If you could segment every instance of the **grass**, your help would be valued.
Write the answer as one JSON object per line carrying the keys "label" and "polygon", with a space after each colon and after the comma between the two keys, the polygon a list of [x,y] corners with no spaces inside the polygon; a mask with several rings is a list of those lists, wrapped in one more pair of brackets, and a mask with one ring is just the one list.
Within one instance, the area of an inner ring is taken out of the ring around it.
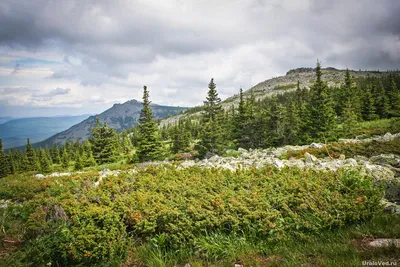
{"label": "grass", "polygon": [[393,118],[389,119],[383,119],[371,121],[359,122],[355,130],[346,137],[353,137],[361,135],[365,135],[367,137],[374,135],[382,135],[388,132],[393,133],[395,133],[400,132],[400,118]]}
{"label": "grass", "polygon": [[362,266],[362,261],[399,261],[400,249],[391,247],[375,249],[368,246],[368,242],[374,238],[400,238],[400,216],[394,215],[381,214],[369,220],[340,229],[322,232],[311,236],[304,240],[298,239],[293,239],[289,241],[271,243],[264,239],[235,235],[228,235],[219,233],[203,237],[194,247],[170,251],[161,249],[154,243],[150,243],[137,247],[131,247],[128,259],[123,266],[132,266],[134,262],[139,266],[183,266],[188,263],[192,266],[232,266],[236,263],[246,266],[285,266],[289,267],[296,266]]}
{"label": "grass", "polygon": [[297,84],[289,84],[285,85],[279,85],[274,87],[274,90],[288,90],[293,89],[297,87]]}
{"label": "grass", "polygon": [[393,140],[387,141],[377,141],[354,143],[344,143],[338,142],[329,144],[325,147],[319,148],[309,148],[298,151],[287,151],[287,158],[293,157],[298,158],[302,158],[306,152],[307,152],[319,158],[328,157],[328,151],[330,155],[337,158],[340,154],[344,154],[347,157],[353,157],[356,155],[361,156],[370,157],[382,154],[400,154],[400,138],[394,138]]}

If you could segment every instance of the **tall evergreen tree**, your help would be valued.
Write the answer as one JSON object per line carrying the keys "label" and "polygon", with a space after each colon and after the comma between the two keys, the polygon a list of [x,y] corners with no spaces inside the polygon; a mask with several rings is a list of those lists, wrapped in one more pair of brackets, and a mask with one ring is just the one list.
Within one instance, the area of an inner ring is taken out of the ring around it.
{"label": "tall evergreen tree", "polygon": [[3,148],[2,139],[0,139],[0,178],[2,178],[6,176],[11,173],[10,167],[10,163],[8,159],[7,155],[4,151]]}
{"label": "tall evergreen tree", "polygon": [[78,171],[83,169],[84,164],[82,158],[79,153],[76,153],[74,168],[74,169]]}
{"label": "tall evergreen tree", "polygon": [[154,120],[152,111],[150,106],[149,93],[146,86],[144,86],[143,91],[143,107],[140,114],[139,121],[139,125],[138,142],[136,156],[140,162],[156,160],[160,160],[162,157],[162,151],[160,137],[157,126]]}
{"label": "tall evergreen tree", "polygon": [[321,65],[318,60],[315,71],[316,75],[316,80],[310,89],[310,101],[307,107],[308,111],[308,124],[306,129],[310,136],[312,138],[316,141],[327,141],[335,139],[336,133],[336,116],[335,112],[333,108],[331,96],[329,95],[328,90],[327,84],[322,80],[322,74]]}
{"label": "tall evergreen tree", "polygon": [[390,116],[400,116],[400,91],[397,86],[396,82],[393,76],[391,78],[391,82],[389,92],[389,100],[391,112],[390,110]]}
{"label": "tall evergreen tree", "polygon": [[207,153],[216,154],[221,153],[223,148],[222,131],[221,123],[223,112],[221,104],[221,100],[218,96],[215,83],[213,77],[208,86],[208,96],[206,97],[206,101],[204,101],[204,109],[202,121],[202,129],[200,135],[200,140],[196,146],[196,147],[199,152],[199,156],[203,157],[207,155]]}
{"label": "tall evergreen tree", "polygon": [[376,114],[375,103],[372,92],[372,90],[373,92],[371,80],[369,82],[363,93],[363,97],[362,102],[363,100],[362,111],[362,117],[363,119],[368,121],[373,120],[377,118]]}
{"label": "tall evergreen tree", "polygon": [[244,99],[243,92],[242,88],[241,87],[239,94],[239,102],[238,106],[237,111],[238,112],[233,115],[233,136],[236,146],[239,147],[247,149],[251,146],[250,134],[252,133],[248,128],[249,122],[250,124],[249,118],[250,120],[249,116],[246,103]]}

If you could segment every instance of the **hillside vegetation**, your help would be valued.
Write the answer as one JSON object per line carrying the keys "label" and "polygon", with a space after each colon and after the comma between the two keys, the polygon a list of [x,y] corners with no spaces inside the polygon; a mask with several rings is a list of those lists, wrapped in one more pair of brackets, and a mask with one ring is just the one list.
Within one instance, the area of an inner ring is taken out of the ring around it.
{"label": "hillside vegetation", "polygon": [[394,245],[375,248],[371,243],[378,238],[400,238],[400,89],[400,77],[395,73],[353,78],[350,71],[345,72],[340,86],[331,86],[322,78],[325,72],[318,62],[310,88],[301,88],[300,82],[279,89],[280,95],[258,100],[253,92],[239,91],[237,104],[226,110],[218,94],[216,83],[211,79],[204,106],[196,108],[194,114],[187,110],[175,124],[160,124],[155,118],[150,102],[149,90],[144,85],[142,107],[138,119],[139,125],[119,133],[100,118],[96,119],[87,140],[70,142],[46,148],[35,149],[28,139],[25,151],[3,151],[0,139],[0,265],[9,266],[261,266],[361,266],[363,261],[397,261],[400,249]]}

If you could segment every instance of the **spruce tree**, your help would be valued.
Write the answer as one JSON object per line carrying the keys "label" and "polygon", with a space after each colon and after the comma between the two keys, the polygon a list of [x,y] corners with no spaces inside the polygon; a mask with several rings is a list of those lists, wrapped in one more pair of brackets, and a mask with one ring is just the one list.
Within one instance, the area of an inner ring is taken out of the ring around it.
{"label": "spruce tree", "polygon": [[394,77],[391,77],[391,81],[389,93],[390,112],[390,116],[400,116],[400,91],[398,88],[395,80]]}
{"label": "spruce tree", "polygon": [[310,137],[315,141],[323,142],[328,141],[335,139],[336,133],[336,115],[333,106],[331,97],[328,92],[328,88],[326,83],[322,79],[322,74],[321,65],[318,60],[315,71],[316,75],[316,80],[310,89],[310,101],[307,107],[308,111],[308,124],[306,129]]}
{"label": "spruce tree", "polygon": [[390,108],[390,103],[385,89],[381,81],[380,81],[378,82],[377,83],[376,88],[374,92],[374,97],[375,101],[374,101],[376,113],[380,118],[386,118],[389,116]]}
{"label": "spruce tree", "polygon": [[25,154],[25,170],[28,171],[32,171],[39,170],[40,168],[39,163],[37,159],[36,154],[31,144],[30,145],[30,140],[31,139],[27,138],[27,142]]}
{"label": "spruce tree", "polygon": [[95,159],[98,164],[109,163],[115,161],[117,156],[117,141],[118,136],[114,129],[107,127],[106,121],[101,127],[98,117],[96,120],[96,126],[92,130],[90,140],[92,152]]}
{"label": "spruce tree", "polygon": [[172,139],[172,143],[171,152],[174,154],[188,151],[190,146],[190,137],[189,132],[182,127],[176,126],[173,129]]}
{"label": "spruce tree", "polygon": [[160,137],[158,132],[158,128],[154,120],[152,111],[150,106],[149,93],[146,86],[144,86],[143,91],[143,107],[140,114],[139,120],[138,131],[138,140],[137,151],[135,156],[140,162],[158,160],[162,159],[162,151]]}
{"label": "spruce tree", "polygon": [[41,147],[38,151],[37,155],[40,167],[40,171],[44,173],[48,173],[51,172],[51,162],[46,152]]}
{"label": "spruce tree", "polygon": [[363,93],[363,97],[362,99],[363,103],[362,108],[362,117],[363,119],[368,121],[373,120],[377,118],[375,111],[375,103],[372,92],[372,86],[371,82],[369,82]]}
{"label": "spruce tree", "polygon": [[196,146],[200,157],[204,157],[209,153],[210,155],[215,154],[221,153],[223,148],[222,131],[221,122],[223,114],[221,103],[221,99],[218,97],[218,93],[213,78],[212,78],[208,86],[208,96],[206,97],[206,101],[204,101],[204,110],[202,118],[202,128],[200,134],[200,140]]}
{"label": "spruce tree", "polygon": [[75,161],[74,170],[78,171],[83,169],[84,164],[82,158],[79,153],[76,153]]}
{"label": "spruce tree", "polygon": [[233,119],[233,135],[234,141],[237,147],[248,149],[250,146],[251,141],[250,138],[251,131],[247,131],[249,130],[247,126],[250,122],[249,123],[248,111],[246,108],[246,103],[244,99],[243,92],[242,88],[240,88],[239,97],[239,102],[237,110],[237,113],[234,114]]}
{"label": "spruce tree", "polygon": [[284,125],[284,143],[286,144],[290,144],[294,145],[298,143],[299,142],[300,120],[299,111],[298,107],[295,102],[292,100],[288,102],[285,110],[283,123]]}
{"label": "spruce tree", "polygon": [[10,163],[8,159],[7,155],[3,150],[2,138],[1,140],[0,138],[0,178],[2,178],[6,176],[11,173],[10,167]]}
{"label": "spruce tree", "polygon": [[65,147],[64,147],[61,158],[61,164],[62,168],[67,169],[69,166],[69,156]]}

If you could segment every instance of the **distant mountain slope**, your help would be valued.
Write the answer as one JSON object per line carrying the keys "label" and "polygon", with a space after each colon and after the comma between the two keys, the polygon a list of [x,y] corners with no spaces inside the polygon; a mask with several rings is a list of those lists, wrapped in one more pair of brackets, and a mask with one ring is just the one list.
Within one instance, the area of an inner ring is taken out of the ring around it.
{"label": "distant mountain slope", "polygon": [[[259,83],[244,92],[244,96],[245,98],[250,96],[251,92],[253,92],[256,99],[261,99],[286,92],[296,90],[298,80],[301,88],[309,88],[315,80],[315,70],[312,68],[299,68],[288,71],[286,75],[272,78]],[[327,82],[329,86],[338,86],[344,82],[345,70],[340,70],[330,67],[322,69],[323,74],[322,79]],[[187,117],[196,117],[201,113],[196,110],[188,110],[187,113],[167,118],[161,121],[161,126],[170,124],[174,124],[178,122],[180,118]],[[357,71],[351,70],[350,72],[353,78],[356,78],[370,76],[385,76],[394,72],[378,71]],[[227,109],[234,105],[238,105],[239,97],[237,94],[222,101],[222,108]]]}
{"label": "distant mountain slope", "polygon": [[15,118],[9,117],[0,117],[0,124],[2,124]]}
{"label": "distant mountain slope", "polygon": [[37,142],[44,140],[57,133],[64,130],[81,121],[89,117],[89,115],[81,115],[79,116],[73,116],[51,117],[35,117],[29,118],[13,119],[4,123],[0,124],[0,137],[3,142],[4,149],[21,146],[26,144],[26,138],[29,137],[32,143]]}
{"label": "distant mountain slope", "polygon": [[[62,132],[58,133],[43,141],[34,145],[37,146],[50,146],[54,144],[64,144],[66,140],[73,141],[78,139],[82,141],[89,138],[91,129],[96,123],[96,117],[98,117],[101,123],[107,122],[107,126],[114,128],[118,133],[135,125],[136,125],[142,108],[142,103],[136,100],[131,100],[121,104],[114,104],[111,108],[96,116],[92,116]],[[164,118],[168,116],[174,115],[188,109],[184,107],[162,106],[153,104],[152,107],[153,112],[156,119]]]}

